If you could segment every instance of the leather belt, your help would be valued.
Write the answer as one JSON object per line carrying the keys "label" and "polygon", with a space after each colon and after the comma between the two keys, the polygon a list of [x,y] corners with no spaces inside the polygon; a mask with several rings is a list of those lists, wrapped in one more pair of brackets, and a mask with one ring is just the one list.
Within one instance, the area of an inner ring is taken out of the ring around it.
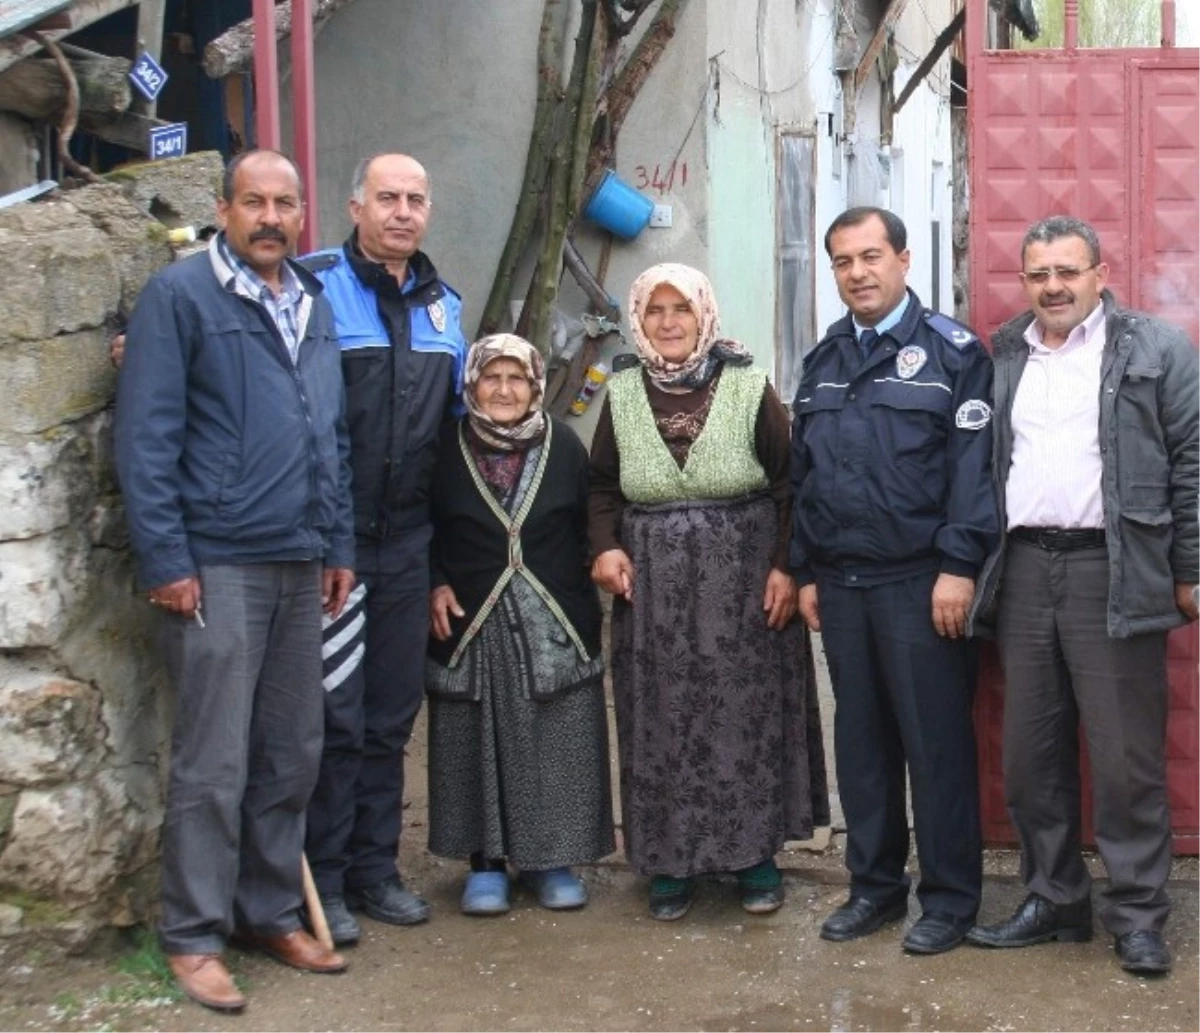
{"label": "leather belt", "polygon": [[1049,551],[1069,551],[1096,548],[1106,547],[1106,533],[1104,529],[1090,529],[1086,528],[1068,529],[1045,527],[1014,527],[1008,533],[1010,538]]}

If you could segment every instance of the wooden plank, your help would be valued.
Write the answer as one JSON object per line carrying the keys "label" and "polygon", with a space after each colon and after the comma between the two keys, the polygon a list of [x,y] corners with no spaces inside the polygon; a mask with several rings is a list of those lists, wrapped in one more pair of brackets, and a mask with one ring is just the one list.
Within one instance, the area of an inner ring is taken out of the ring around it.
{"label": "wooden plank", "polygon": [[855,89],[861,88],[872,68],[879,53],[905,8],[908,0],[891,0],[878,26],[859,63],[854,76]]}
{"label": "wooden plank", "polygon": [[[140,0],[138,7],[138,51],[148,53],[155,62],[161,64],[161,58],[166,0]],[[132,110],[136,113],[154,117],[156,113],[156,101],[150,101],[139,94],[133,98]]]}
{"label": "wooden plank", "polygon": [[943,53],[948,49],[965,25],[966,9],[962,7],[948,25],[939,35],[930,51],[922,61],[907,82],[892,106],[892,114],[897,114],[919,84],[925,79]]}
{"label": "wooden plank", "polygon": [[115,118],[102,118],[88,114],[81,114],[78,128],[104,140],[145,154],[149,153],[149,133],[152,128],[161,128],[172,123],[130,112],[125,112]]}
{"label": "wooden plank", "polygon": [[[203,66],[206,73],[210,78],[218,79],[245,68],[250,62],[254,46],[254,21],[253,17],[234,26],[207,44],[204,51]],[[283,0],[275,6],[275,31],[277,41],[291,35],[292,9],[291,0]],[[316,0],[312,5],[314,21],[322,21],[353,0]]]}
{"label": "wooden plank", "polygon": [[73,0],[6,0],[0,6],[0,37],[4,37],[23,29],[33,26],[47,16],[68,8]]}
{"label": "wooden plank", "polygon": [[[135,4],[138,0],[75,0],[69,6],[70,26],[58,29],[48,30],[42,34],[51,41],[55,42],[111,14]],[[0,40],[0,71],[40,50],[40,46],[33,38],[20,34],[14,34]]]}

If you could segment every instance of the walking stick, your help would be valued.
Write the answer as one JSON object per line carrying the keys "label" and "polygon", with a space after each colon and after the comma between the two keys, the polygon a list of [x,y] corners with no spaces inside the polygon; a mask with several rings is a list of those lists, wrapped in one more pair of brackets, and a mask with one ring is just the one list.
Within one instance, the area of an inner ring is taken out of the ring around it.
{"label": "walking stick", "polygon": [[330,951],[334,950],[334,945],[317,889],[314,882],[306,855],[302,853],[302,878],[305,902],[314,936],[323,948]]}

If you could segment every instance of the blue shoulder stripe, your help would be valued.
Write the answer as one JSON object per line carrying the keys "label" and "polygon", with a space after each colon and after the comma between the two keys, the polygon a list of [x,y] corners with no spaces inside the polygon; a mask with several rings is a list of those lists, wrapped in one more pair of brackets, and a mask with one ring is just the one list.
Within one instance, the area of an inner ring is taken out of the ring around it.
{"label": "blue shoulder stripe", "polygon": [[975,332],[965,325],[941,313],[930,310],[926,310],[924,317],[929,328],[960,350],[970,344],[979,340]]}

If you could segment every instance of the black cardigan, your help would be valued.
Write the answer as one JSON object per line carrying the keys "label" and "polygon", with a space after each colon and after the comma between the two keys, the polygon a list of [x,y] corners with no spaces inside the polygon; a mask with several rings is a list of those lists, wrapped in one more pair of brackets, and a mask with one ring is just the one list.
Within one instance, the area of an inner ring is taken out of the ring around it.
{"label": "black cardigan", "polygon": [[[521,527],[522,562],[543,585],[571,623],[588,652],[589,660],[600,652],[601,613],[597,591],[589,576],[587,536],[588,454],[579,439],[565,423],[554,419],[549,449],[543,451],[541,462],[547,464],[534,502]],[[453,425],[443,434],[435,472],[431,507],[434,535],[431,554],[433,585],[451,585],[466,616],[458,618],[451,615],[451,637],[444,641],[429,638],[429,657],[447,665],[460,640],[508,564],[508,534],[476,486],[459,443],[458,424]]]}

